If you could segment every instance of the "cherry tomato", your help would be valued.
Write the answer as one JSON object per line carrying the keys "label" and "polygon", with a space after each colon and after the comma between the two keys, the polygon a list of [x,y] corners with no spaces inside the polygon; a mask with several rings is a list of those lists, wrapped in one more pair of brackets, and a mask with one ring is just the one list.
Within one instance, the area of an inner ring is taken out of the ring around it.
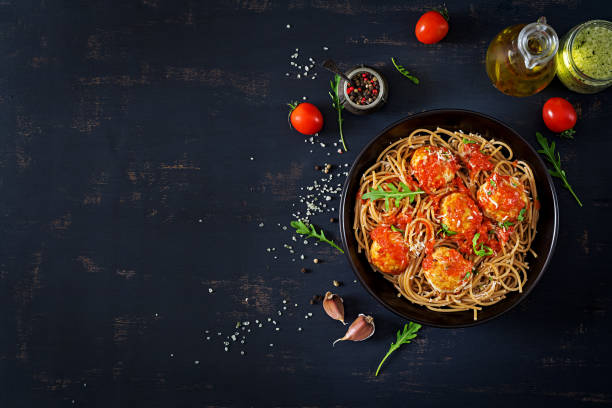
{"label": "cherry tomato", "polygon": [[552,132],[559,133],[572,129],[575,125],[577,120],[577,115],[573,106],[565,99],[558,97],[551,98],[544,104],[542,112],[543,119],[546,125]]}
{"label": "cherry tomato", "polygon": [[292,109],[290,112],[290,122],[293,128],[299,132],[306,135],[313,135],[321,130],[323,125],[323,117],[319,109],[314,105],[310,103],[301,103],[296,106],[295,104],[288,104]]}
{"label": "cherry tomato", "polygon": [[433,44],[438,42],[444,38],[447,34],[449,29],[449,25],[447,20],[440,12],[432,10],[422,15],[417,22],[415,29],[415,34],[418,40],[419,41],[425,44]]}

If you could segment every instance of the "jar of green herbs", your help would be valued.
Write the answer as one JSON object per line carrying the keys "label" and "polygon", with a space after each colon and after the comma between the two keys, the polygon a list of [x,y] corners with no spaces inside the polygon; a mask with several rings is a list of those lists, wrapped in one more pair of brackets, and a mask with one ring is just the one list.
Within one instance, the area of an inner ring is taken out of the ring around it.
{"label": "jar of green herbs", "polygon": [[573,91],[586,94],[599,92],[612,85],[612,23],[605,20],[590,20],[573,28],[562,38],[559,52],[556,56],[556,64],[557,76],[566,87]]}

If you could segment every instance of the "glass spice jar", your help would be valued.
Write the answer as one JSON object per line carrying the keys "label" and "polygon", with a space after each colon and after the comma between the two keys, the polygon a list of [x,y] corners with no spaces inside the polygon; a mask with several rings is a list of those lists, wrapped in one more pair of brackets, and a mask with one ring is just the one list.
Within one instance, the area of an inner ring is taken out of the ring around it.
{"label": "glass spice jar", "polygon": [[612,23],[605,20],[591,20],[572,28],[561,40],[560,52],[556,55],[556,62],[557,76],[568,89],[580,93],[587,94],[600,92],[612,85]]}
{"label": "glass spice jar", "polygon": [[337,91],[340,101],[346,110],[354,114],[358,115],[371,113],[381,108],[387,100],[389,89],[386,81],[383,75],[378,71],[371,67],[363,65],[359,65],[348,70],[344,73],[351,81],[343,80],[339,82]]}

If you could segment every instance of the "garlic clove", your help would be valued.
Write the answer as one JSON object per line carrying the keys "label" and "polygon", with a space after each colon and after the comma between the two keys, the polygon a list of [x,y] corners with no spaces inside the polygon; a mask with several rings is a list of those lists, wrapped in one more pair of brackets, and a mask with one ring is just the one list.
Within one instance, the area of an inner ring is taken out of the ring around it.
{"label": "garlic clove", "polygon": [[333,343],[334,347],[338,341],[352,340],[350,341],[362,341],[367,339],[373,335],[375,331],[375,327],[374,320],[372,316],[367,316],[363,314],[359,314],[359,316],[351,324],[348,329],[344,337],[336,340]]}
{"label": "garlic clove", "polygon": [[339,320],[341,322],[345,325],[344,318],[344,312],[343,299],[338,295],[332,293],[328,291],[325,295],[324,299],[322,303],[324,309],[328,316],[335,320]]}

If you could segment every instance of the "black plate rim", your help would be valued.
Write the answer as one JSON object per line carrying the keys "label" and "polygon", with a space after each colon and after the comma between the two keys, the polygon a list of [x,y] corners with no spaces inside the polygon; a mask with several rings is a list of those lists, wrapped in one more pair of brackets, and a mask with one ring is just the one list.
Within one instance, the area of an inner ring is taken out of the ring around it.
{"label": "black plate rim", "polygon": [[420,117],[435,114],[455,114],[455,113],[479,116],[491,121],[495,122],[508,129],[510,133],[520,140],[531,149],[543,168],[548,168],[541,157],[529,142],[505,122],[485,114],[467,109],[442,108],[429,110],[406,116],[390,124],[381,131],[363,147],[353,162],[346,179],[343,189],[340,204],[340,230],[341,240],[346,256],[353,271],[360,283],[367,291],[373,297],[388,310],[401,317],[430,327],[445,328],[450,329],[472,327],[488,322],[505,314],[521,303],[533,290],[548,268],[557,245],[559,225],[559,207],[557,194],[551,175],[546,171],[546,179],[552,194],[553,210],[553,229],[552,240],[547,252],[546,258],[540,272],[529,289],[521,293],[517,301],[498,313],[472,322],[461,324],[441,324],[426,322],[412,316],[407,316],[386,303],[383,299],[365,283],[357,271],[357,267],[348,250],[347,233],[345,226],[345,210],[347,194],[350,182],[354,177],[357,165],[368,150],[377,140],[394,127],[406,121]]}

